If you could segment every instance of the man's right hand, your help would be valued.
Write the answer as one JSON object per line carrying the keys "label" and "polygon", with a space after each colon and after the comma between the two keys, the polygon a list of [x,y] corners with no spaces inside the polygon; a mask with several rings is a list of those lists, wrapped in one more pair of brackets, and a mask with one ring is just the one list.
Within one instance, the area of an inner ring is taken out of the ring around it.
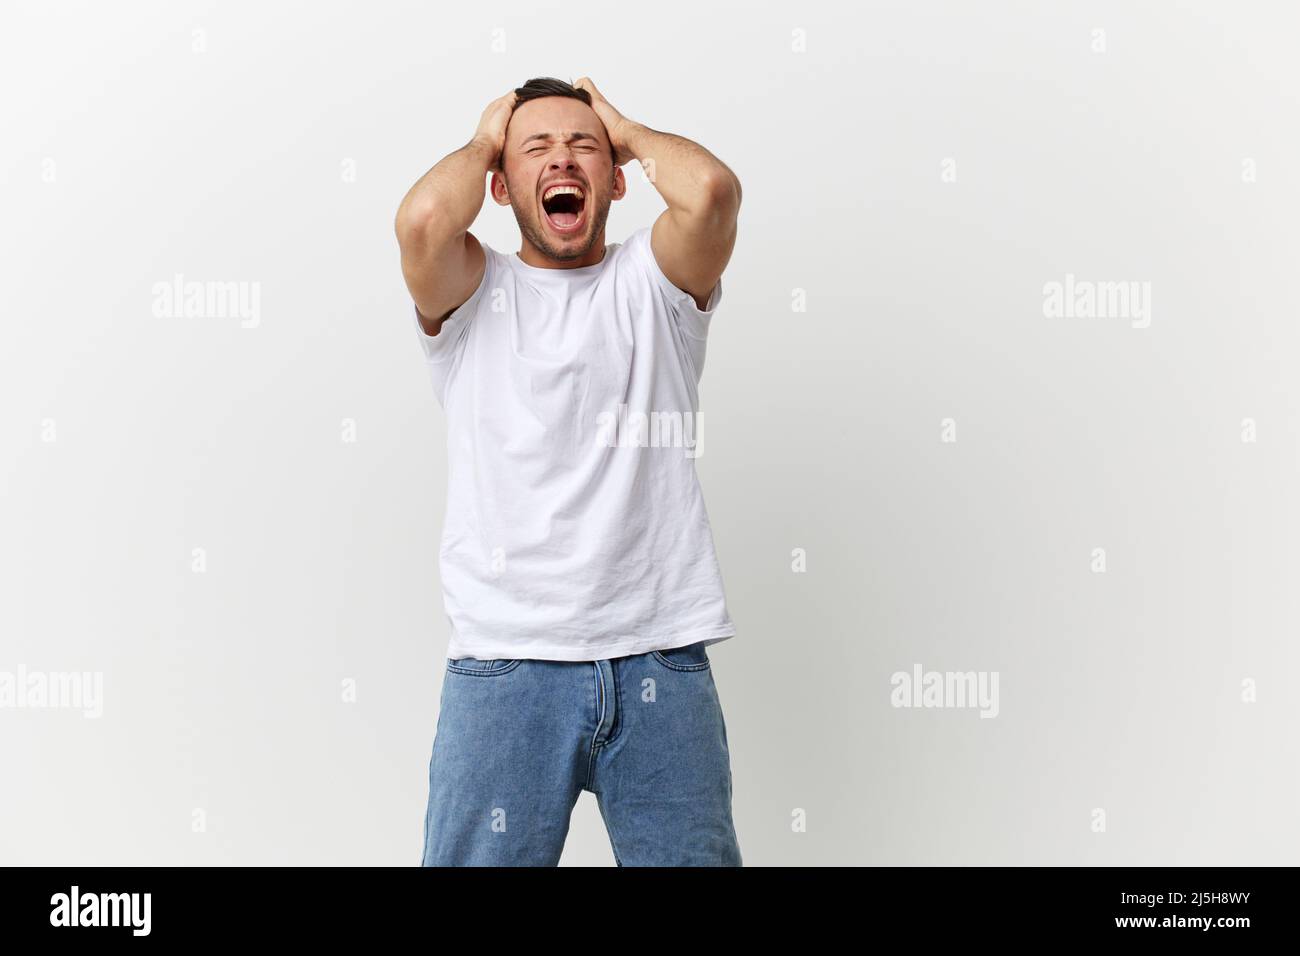
{"label": "man's right hand", "polygon": [[485,200],[485,172],[500,168],[507,126],[518,96],[513,90],[487,104],[472,140],[436,164],[407,192],[396,217],[395,228],[401,251],[403,274],[427,335],[437,336],[446,317],[469,298],[482,281],[486,267],[486,255],[477,239],[469,231]]}
{"label": "man's right hand", "polygon": [[490,166],[499,168],[508,124],[517,103],[517,94],[512,90],[506,94],[492,101],[483,112],[473,139],[486,145],[492,149]]}

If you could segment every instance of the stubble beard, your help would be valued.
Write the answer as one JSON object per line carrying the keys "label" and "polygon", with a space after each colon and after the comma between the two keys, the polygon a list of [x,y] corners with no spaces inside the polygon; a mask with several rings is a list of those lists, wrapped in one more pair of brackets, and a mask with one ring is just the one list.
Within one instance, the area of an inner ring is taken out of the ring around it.
{"label": "stubble beard", "polygon": [[[510,204],[521,232],[533,246],[540,250],[547,258],[560,262],[568,262],[581,258],[590,252],[602,235],[612,201],[609,197],[604,197],[598,202],[588,225],[586,243],[579,246],[558,247],[547,232],[544,222],[524,216],[515,204]],[[540,217],[546,215],[540,208],[536,214]],[[588,195],[589,205],[595,197]]]}

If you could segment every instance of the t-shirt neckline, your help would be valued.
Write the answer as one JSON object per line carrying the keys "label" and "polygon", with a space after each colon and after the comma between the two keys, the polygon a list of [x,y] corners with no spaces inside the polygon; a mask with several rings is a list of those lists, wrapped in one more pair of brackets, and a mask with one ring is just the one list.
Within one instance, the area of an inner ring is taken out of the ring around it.
{"label": "t-shirt neckline", "polygon": [[527,275],[539,278],[562,278],[567,277],[582,278],[594,275],[601,271],[610,260],[614,244],[607,243],[605,247],[605,254],[599,262],[586,266],[567,269],[540,267],[531,265],[523,261],[518,252],[512,252],[508,257],[512,266],[518,269]]}

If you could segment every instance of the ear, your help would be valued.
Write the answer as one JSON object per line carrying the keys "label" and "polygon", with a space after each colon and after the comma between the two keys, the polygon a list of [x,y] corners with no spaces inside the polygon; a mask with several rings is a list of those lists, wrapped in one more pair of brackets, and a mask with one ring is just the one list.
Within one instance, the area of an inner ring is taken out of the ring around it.
{"label": "ear", "polygon": [[494,170],[491,174],[489,188],[493,199],[498,205],[505,206],[510,205],[509,191],[503,174],[499,171]]}
{"label": "ear", "polygon": [[622,167],[614,167],[614,171],[613,187],[611,196],[612,200],[621,200],[626,194],[627,186]]}

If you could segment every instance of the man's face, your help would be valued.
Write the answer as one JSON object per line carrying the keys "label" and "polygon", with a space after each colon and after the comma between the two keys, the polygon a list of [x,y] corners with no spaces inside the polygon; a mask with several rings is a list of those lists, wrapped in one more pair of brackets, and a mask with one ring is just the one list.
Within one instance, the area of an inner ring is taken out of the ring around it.
{"label": "man's face", "polygon": [[[602,240],[611,201],[622,198],[626,188],[622,170],[614,166],[606,130],[596,113],[581,101],[567,97],[551,96],[525,102],[514,110],[508,125],[502,155],[504,175],[493,173],[491,194],[500,205],[510,204],[523,236],[547,257],[561,262],[581,258]],[[565,186],[556,193],[554,186]]]}

